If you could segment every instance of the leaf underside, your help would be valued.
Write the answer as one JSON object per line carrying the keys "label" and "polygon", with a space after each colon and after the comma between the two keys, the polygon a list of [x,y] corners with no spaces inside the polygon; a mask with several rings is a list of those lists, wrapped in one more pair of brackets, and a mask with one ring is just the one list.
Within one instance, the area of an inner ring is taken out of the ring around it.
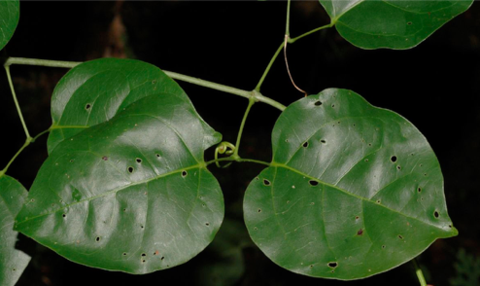
{"label": "leaf underside", "polygon": [[392,0],[377,1],[359,0],[344,0],[340,1],[324,0],[319,0],[321,4],[326,10],[340,35],[355,46],[366,49],[388,48],[393,49],[408,49],[416,46],[427,38],[434,32],[446,23],[469,8],[474,0],[427,1],[414,1]]}
{"label": "leaf underside", "polygon": [[279,118],[272,133],[273,157],[271,166],[265,169],[249,186],[245,194],[244,209],[245,221],[252,239],[271,260],[288,270],[310,276],[346,280],[364,278],[390,269],[408,261],[421,253],[436,239],[454,236],[457,232],[448,216],[443,191],[443,179],[438,161],[424,136],[408,121],[394,112],[373,107],[357,94],[347,90],[329,89],[318,94],[301,99],[288,107]]}
{"label": "leaf underside", "polygon": [[27,190],[17,181],[11,177],[4,175],[0,177],[0,261],[0,285],[5,286],[11,286],[15,285],[20,276],[30,261],[30,257],[26,254],[16,249],[15,248],[18,232],[13,231],[14,219],[24,203],[25,199],[27,196]]}
{"label": "leaf underside", "polygon": [[0,1],[0,50],[2,50],[12,37],[18,24],[19,18],[19,0],[10,0],[8,1]]}
{"label": "leaf underside", "polygon": [[[223,196],[217,181],[207,169],[203,157],[203,150],[220,141],[221,136],[206,124],[197,114],[189,100],[180,88],[179,92],[144,95],[119,111],[107,121],[84,129],[75,135],[60,142],[53,150],[39,172],[29,193],[28,201],[17,217],[16,229],[72,261],[92,267],[138,274],[148,273],[182,264],[198,254],[212,241],[222,222],[224,210]],[[93,108],[109,109],[95,101],[89,112],[95,112]],[[81,99],[72,97],[78,104],[77,108],[84,108]],[[78,89],[92,89],[87,82]],[[103,90],[113,96],[111,90]]]}

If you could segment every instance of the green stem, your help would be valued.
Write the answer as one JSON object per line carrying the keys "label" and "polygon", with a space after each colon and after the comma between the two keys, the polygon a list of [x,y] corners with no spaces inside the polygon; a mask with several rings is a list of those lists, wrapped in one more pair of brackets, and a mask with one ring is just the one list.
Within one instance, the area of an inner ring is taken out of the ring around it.
{"label": "green stem", "polygon": [[11,77],[9,66],[4,66],[5,70],[6,70],[8,82],[10,87],[14,102],[19,116],[25,133],[27,138],[27,140],[31,140],[31,136],[30,135],[24,119],[22,113],[20,106],[17,99],[13,84]]}
{"label": "green stem", "polygon": [[299,36],[294,38],[290,38],[288,39],[288,43],[292,43],[291,44],[298,40],[311,34],[324,29],[329,28],[334,26],[334,24],[330,23],[332,24],[325,25],[314,29],[303,34]]}
{"label": "green stem", "polygon": [[290,22],[290,11],[291,1],[289,0],[287,2],[287,7],[286,24],[285,35],[290,36],[289,30]]}
{"label": "green stem", "polygon": [[251,98],[251,92],[239,89],[224,85],[212,82],[197,78],[173,72],[168,71],[164,71],[167,75],[174,79],[180,80],[186,82],[205,87],[216,90],[236,95],[247,98]]}
{"label": "green stem", "polygon": [[416,270],[416,274],[421,286],[427,286],[427,284],[422,271],[417,262],[416,259],[413,259],[412,261],[414,265]]}
{"label": "green stem", "polygon": [[235,148],[233,155],[231,156],[234,158],[241,158],[238,156],[240,145],[241,139],[243,131],[246,121],[247,118],[251,108],[255,102],[254,98],[252,96],[249,100],[249,103],[245,112],[239,129],[235,146],[236,150]]}
{"label": "green stem", "polygon": [[243,163],[254,163],[263,165],[268,166],[270,166],[270,163],[264,161],[252,159],[248,159],[237,157],[239,158],[228,157],[224,157],[226,158],[222,158],[214,160],[213,160],[206,162],[206,164],[207,166],[218,162],[234,162],[232,161]]}
{"label": "green stem", "polygon": [[[272,106],[282,111],[286,108],[284,105],[270,98],[264,96],[257,91],[247,91],[232,87],[216,83],[169,71],[163,71],[169,76],[174,79],[213,89],[247,98],[254,97],[256,101],[262,102]],[[9,57],[4,65],[6,69],[12,64],[27,65],[42,66],[55,67],[72,68],[80,64],[81,62],[58,61],[54,60],[49,60],[26,58]]]}
{"label": "green stem", "polygon": [[5,174],[10,166],[20,154],[31,142],[31,138],[27,138],[24,144],[23,145],[17,152],[10,161],[9,161],[7,165],[4,169],[0,171],[0,177]]}
{"label": "green stem", "polygon": [[253,98],[257,101],[265,103],[282,111],[286,108],[284,105],[268,97],[264,96],[257,90],[251,91],[247,91],[216,83],[193,77],[168,71],[163,71],[172,78],[197,85],[224,92],[236,95],[247,98]]}
{"label": "green stem", "polygon": [[0,171],[0,177],[5,174],[10,166],[25,148],[27,147],[37,139],[41,136],[51,131],[50,127],[49,129],[46,130],[39,133],[39,134],[32,138],[31,137],[26,139],[25,143],[23,145],[12,158],[4,169]]}
{"label": "green stem", "polygon": [[31,58],[9,57],[3,66],[7,67],[13,64],[22,65],[44,66],[49,67],[70,68],[72,68],[82,63],[80,62],[62,61],[38,59]]}
{"label": "green stem", "polygon": [[257,84],[255,88],[256,91],[260,92],[261,85],[262,85],[273,64],[278,56],[282,50],[284,45],[283,41],[277,49],[274,55],[271,59],[263,74],[261,78]]}

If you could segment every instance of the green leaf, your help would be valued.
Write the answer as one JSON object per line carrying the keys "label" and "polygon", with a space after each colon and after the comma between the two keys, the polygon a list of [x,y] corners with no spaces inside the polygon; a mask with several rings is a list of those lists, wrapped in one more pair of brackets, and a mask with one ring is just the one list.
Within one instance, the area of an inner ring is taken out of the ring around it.
{"label": "green leaf", "polygon": [[140,274],[168,268],[184,263],[199,253],[212,241],[222,222],[224,210],[223,196],[217,181],[207,169],[203,157],[204,150],[214,143],[220,142],[221,136],[206,124],[195,111],[189,99],[183,100],[181,94],[150,95],[135,101],[108,121],[88,128],[59,144],[52,152],[40,170],[29,193],[28,201],[18,215],[16,229],[74,262],[104,269]]}
{"label": "green leaf", "polygon": [[190,103],[188,97],[176,82],[163,73],[159,68],[147,63],[137,60],[105,58],[82,63],[71,70],[59,81],[52,96],[51,110],[53,123],[51,127],[52,131],[48,139],[48,147],[49,153],[62,141],[73,136],[86,128],[106,121],[135,101],[150,95],[156,95],[161,96],[165,94],[173,95],[180,101]]}
{"label": "green leaf", "polygon": [[13,35],[16,28],[18,24],[20,12],[19,7],[19,0],[7,0],[5,1],[0,1],[0,49],[1,51],[10,40]]}
{"label": "green leaf", "polygon": [[443,191],[443,179],[439,164],[434,153],[423,135],[408,121],[394,112],[373,107],[360,96],[348,90],[328,89],[320,93],[304,98],[290,105],[281,115],[275,125],[272,136],[273,148],[273,159],[271,165],[252,181],[245,194],[244,209],[246,225],[253,240],[266,255],[278,265],[294,272],[310,276],[347,280],[367,277],[390,269],[408,261],[418,255],[437,239],[455,236],[457,232],[448,216]]}
{"label": "green leaf", "polygon": [[319,0],[331,18],[331,23],[335,25],[340,35],[355,46],[366,49],[388,48],[395,49],[408,49],[416,46],[423,41],[439,28],[459,14],[467,10],[474,0],[425,1],[386,0],[382,1],[355,0]]}
{"label": "green leaf", "polygon": [[15,248],[18,233],[13,230],[14,220],[15,217],[21,208],[27,196],[27,191],[18,181],[6,175],[2,175],[0,178],[0,248],[0,285],[5,286],[14,286],[20,276],[30,261],[30,257],[26,254],[16,249]]}

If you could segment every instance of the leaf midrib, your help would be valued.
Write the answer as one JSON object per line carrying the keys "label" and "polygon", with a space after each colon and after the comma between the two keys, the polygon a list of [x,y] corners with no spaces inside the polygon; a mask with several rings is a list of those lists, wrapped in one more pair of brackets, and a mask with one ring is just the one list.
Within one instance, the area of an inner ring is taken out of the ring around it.
{"label": "leaf midrib", "polygon": [[[272,161],[270,166],[276,168],[280,167],[289,170],[307,178],[317,181],[325,186],[327,186],[352,197],[371,203],[376,203],[368,199],[349,192],[339,187],[320,180],[317,178],[313,177],[287,165],[279,163]],[[438,229],[445,232],[449,233],[450,232],[443,229],[437,226],[438,225],[431,224],[422,220],[418,218],[412,217],[398,211],[382,204],[375,204],[377,205],[402,216],[415,220],[424,224]]]}
{"label": "leaf midrib", "polygon": [[125,189],[139,185],[148,183],[155,180],[185,171],[197,168],[199,169],[206,169],[205,165],[197,164],[192,166],[179,169],[150,178],[130,184],[112,190],[107,192],[102,193],[92,197],[87,198],[83,200],[69,204],[63,205],[60,208],[37,216],[31,217],[21,222],[16,222],[14,229],[20,230],[19,226],[25,223],[43,216],[47,216],[59,212],[57,211],[62,211],[66,208],[69,208],[77,204],[78,204],[104,197],[111,194],[116,193]]}

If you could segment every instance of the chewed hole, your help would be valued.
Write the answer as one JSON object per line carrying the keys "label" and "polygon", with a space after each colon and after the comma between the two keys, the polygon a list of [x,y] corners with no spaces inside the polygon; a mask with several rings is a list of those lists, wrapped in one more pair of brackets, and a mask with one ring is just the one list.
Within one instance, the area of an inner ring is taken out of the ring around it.
{"label": "chewed hole", "polygon": [[385,249],[387,247],[384,245],[382,245],[382,249]]}
{"label": "chewed hole", "polygon": [[437,218],[439,218],[439,214],[438,211],[435,211],[434,213],[434,217]]}
{"label": "chewed hole", "polygon": [[145,263],[146,261],[147,260],[142,260],[142,263]]}
{"label": "chewed hole", "polygon": [[422,190],[422,188],[420,187],[418,187],[417,191],[420,193]]}
{"label": "chewed hole", "polygon": [[328,265],[328,267],[335,268],[339,265],[338,264],[337,262],[329,262]]}
{"label": "chewed hole", "polygon": [[317,106],[321,106],[322,104],[323,103],[319,100],[315,102],[314,105]]}
{"label": "chewed hole", "polygon": [[397,161],[397,157],[395,155],[390,158],[391,159],[391,163],[392,161],[393,163]]}
{"label": "chewed hole", "polygon": [[270,186],[271,184],[271,182],[269,180],[265,179],[264,178],[263,183],[265,186]]}
{"label": "chewed hole", "polygon": [[182,171],[182,174],[181,174],[184,179],[187,175],[188,174],[186,170]]}
{"label": "chewed hole", "polygon": [[311,186],[316,186],[320,183],[319,182],[314,180],[310,180],[309,183]]}
{"label": "chewed hole", "polygon": [[157,153],[156,156],[158,158],[162,157],[161,156],[161,155]]}
{"label": "chewed hole", "polygon": [[100,241],[100,237],[96,237],[95,241],[98,242]]}
{"label": "chewed hole", "polygon": [[379,199],[375,202],[379,204],[381,203],[381,200]]}
{"label": "chewed hole", "polygon": [[397,165],[397,169],[400,170],[401,170],[401,166],[399,165]]}
{"label": "chewed hole", "polygon": [[163,255],[160,259],[160,260],[164,260],[165,258]]}
{"label": "chewed hole", "polygon": [[129,173],[133,173],[134,172],[134,168],[130,166],[131,167],[127,167],[129,168],[127,169]]}
{"label": "chewed hole", "polygon": [[449,228],[452,228],[452,225],[448,225]]}
{"label": "chewed hole", "polygon": [[63,212],[62,217],[65,218],[66,216],[65,212],[64,214]]}
{"label": "chewed hole", "polygon": [[335,106],[336,105],[332,104],[331,107],[334,108]]}
{"label": "chewed hole", "polygon": [[142,257],[146,257],[146,253],[142,253],[141,255]]}
{"label": "chewed hole", "polygon": [[207,222],[207,223],[204,224],[207,226],[211,225]]}
{"label": "chewed hole", "polygon": [[320,140],[321,143],[326,144],[326,140],[322,139],[323,140]]}
{"label": "chewed hole", "polygon": [[122,255],[124,256],[127,256],[127,253],[125,252],[124,251]]}
{"label": "chewed hole", "polygon": [[91,109],[92,105],[93,104],[87,103],[85,107],[86,110],[89,111]]}
{"label": "chewed hole", "polygon": [[301,145],[305,148],[307,148],[309,144],[308,142],[305,142]]}
{"label": "chewed hole", "polygon": [[258,209],[259,214],[261,212],[263,211],[260,209]]}
{"label": "chewed hole", "polygon": [[136,158],[136,162],[139,164],[143,163],[142,162],[142,159],[138,158]]}

